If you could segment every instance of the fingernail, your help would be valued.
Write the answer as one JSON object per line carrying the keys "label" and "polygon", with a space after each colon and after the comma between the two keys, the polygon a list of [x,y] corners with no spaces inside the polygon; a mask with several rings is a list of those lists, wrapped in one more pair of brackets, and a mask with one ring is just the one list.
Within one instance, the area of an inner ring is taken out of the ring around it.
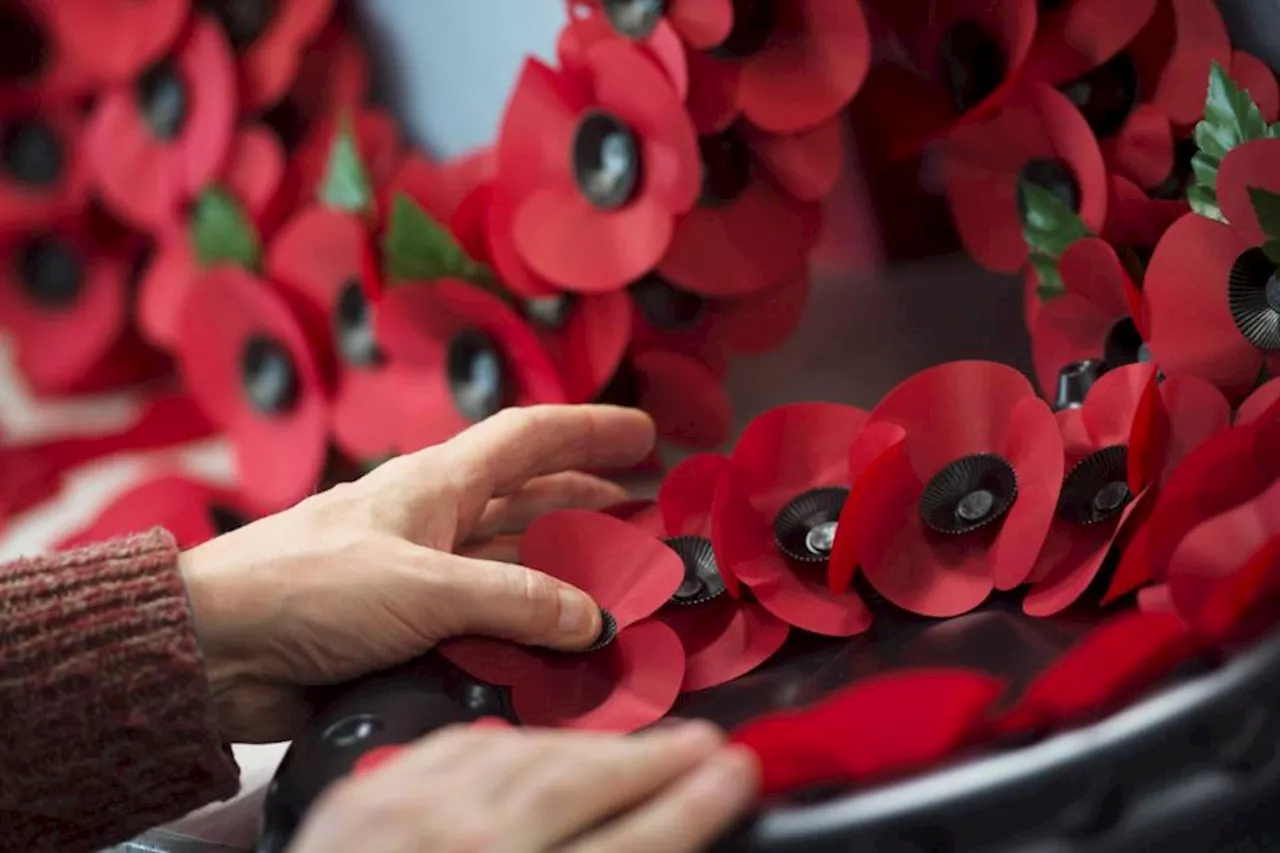
{"label": "fingernail", "polygon": [[600,618],[598,607],[584,594],[579,591],[563,587],[559,592],[560,605],[559,620],[559,629],[566,637],[581,637],[587,639],[593,639],[598,635],[600,628],[599,622]]}

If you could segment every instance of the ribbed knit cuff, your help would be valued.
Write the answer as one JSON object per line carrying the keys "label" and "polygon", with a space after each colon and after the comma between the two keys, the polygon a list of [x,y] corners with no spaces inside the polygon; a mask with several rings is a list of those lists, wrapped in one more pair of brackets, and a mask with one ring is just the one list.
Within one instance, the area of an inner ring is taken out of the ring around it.
{"label": "ribbed knit cuff", "polygon": [[232,796],[238,788],[238,770],[220,738],[172,535],[157,531],[54,556],[0,566],[0,850],[95,850],[182,815],[202,805]]}

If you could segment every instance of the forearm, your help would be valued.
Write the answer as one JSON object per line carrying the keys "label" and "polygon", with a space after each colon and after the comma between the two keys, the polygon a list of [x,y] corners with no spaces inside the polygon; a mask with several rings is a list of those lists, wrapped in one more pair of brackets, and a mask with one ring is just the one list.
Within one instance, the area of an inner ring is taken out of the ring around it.
{"label": "forearm", "polygon": [[172,536],[156,532],[48,558],[0,565],[0,849],[68,853],[96,850],[236,792],[238,772],[219,735]]}

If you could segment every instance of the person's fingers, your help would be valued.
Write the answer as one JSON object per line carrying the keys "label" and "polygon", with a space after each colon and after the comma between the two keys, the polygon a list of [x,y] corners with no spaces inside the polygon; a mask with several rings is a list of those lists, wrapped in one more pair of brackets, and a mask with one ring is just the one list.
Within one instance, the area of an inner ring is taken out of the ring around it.
{"label": "person's fingers", "polygon": [[512,563],[519,563],[519,551],[522,535],[499,535],[473,544],[465,545],[457,551],[460,555],[474,559]]}
{"label": "person's fingers", "polygon": [[700,722],[625,738],[573,734],[566,737],[563,744],[539,754],[542,760],[513,776],[500,794],[505,810],[520,817],[524,828],[521,848],[535,850],[552,849],[621,812],[645,802],[715,754],[723,745],[724,735],[710,723]]}
{"label": "person's fingers", "polygon": [[599,606],[583,591],[543,573],[515,564],[471,558],[426,550],[423,556],[433,565],[432,610],[440,616],[445,636],[479,635],[561,650],[579,650],[593,644],[602,629]]}
{"label": "person's fingers", "polygon": [[532,479],[517,491],[507,496],[495,498],[488,503],[475,529],[470,532],[468,539],[472,541],[503,534],[518,533],[539,516],[560,509],[601,509],[625,501],[629,495],[623,487],[602,478],[575,471],[565,471]]}
{"label": "person's fingers", "polygon": [[722,751],[641,807],[563,849],[565,853],[648,853],[659,850],[669,853],[692,853],[705,847],[747,810],[755,799],[759,785],[758,761],[753,754],[741,747]]}

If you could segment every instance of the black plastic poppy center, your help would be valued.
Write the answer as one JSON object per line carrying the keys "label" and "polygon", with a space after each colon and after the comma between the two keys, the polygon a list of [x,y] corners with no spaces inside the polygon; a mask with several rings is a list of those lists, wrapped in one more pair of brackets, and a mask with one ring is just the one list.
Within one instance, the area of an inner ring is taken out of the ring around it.
{"label": "black plastic poppy center", "polygon": [[694,605],[703,603],[718,597],[725,592],[725,585],[720,574],[711,542],[703,536],[679,536],[664,540],[665,544],[679,556],[684,566],[684,577],[681,584],[672,597],[671,603],[681,605]]}
{"label": "black plastic poppy center", "polygon": [[1072,524],[1087,526],[1099,523],[1115,516],[1134,498],[1128,486],[1127,448],[1123,445],[1114,445],[1094,452],[1076,464],[1065,477],[1057,509],[1058,515]]}
{"label": "black plastic poppy center", "polygon": [[241,355],[242,387],[253,410],[266,417],[276,417],[286,414],[296,406],[300,391],[298,372],[294,360],[286,347],[280,342],[264,334],[251,336],[244,345]]}
{"label": "black plastic poppy center", "polygon": [[827,487],[810,490],[795,498],[780,511],[774,520],[774,535],[777,546],[788,557],[799,562],[812,563],[824,562],[829,558],[837,533],[839,516],[850,491],[845,487]]}
{"label": "black plastic poppy center", "polygon": [[1115,322],[1108,332],[1103,345],[1103,353],[1106,364],[1109,369],[1150,361],[1150,352],[1131,317],[1126,316]]}
{"label": "black plastic poppy center", "polygon": [[235,510],[220,504],[213,504],[208,507],[207,511],[208,519],[216,535],[220,536],[238,529],[248,524],[248,519],[243,515]]}
{"label": "black plastic poppy center", "polygon": [[1257,348],[1269,352],[1280,351],[1280,284],[1275,264],[1270,261],[1261,249],[1254,248],[1246,251],[1237,258],[1228,276],[1228,304],[1235,324],[1243,336]]}
{"label": "black plastic poppy center", "polygon": [[65,309],[75,303],[82,293],[85,276],[85,259],[79,248],[71,241],[57,235],[45,234],[28,240],[20,246],[15,257],[17,276],[24,294],[39,307],[49,310]]}
{"label": "black plastic poppy center", "polygon": [[967,456],[953,462],[941,470],[929,481],[921,495],[919,505],[922,520],[929,529],[945,535],[961,535],[981,529],[1001,519],[1013,505],[1017,497],[1017,479],[1015,470],[1007,460],[996,454],[985,453]]}
{"label": "black plastic poppy center", "polygon": [[628,39],[639,40],[646,38],[653,32],[666,10],[666,0],[603,0],[602,5],[607,19],[615,31]]}
{"label": "black plastic poppy center", "polygon": [[619,630],[616,618],[604,608],[600,608],[601,630],[595,641],[583,651],[588,652],[598,651],[610,645],[617,637]]}
{"label": "black plastic poppy center", "polygon": [[153,66],[140,76],[136,83],[136,92],[143,117],[153,136],[162,141],[175,138],[182,132],[189,111],[189,94],[186,82],[180,70],[169,62],[163,61]]}
{"label": "black plastic poppy center", "polygon": [[219,23],[236,51],[241,52],[256,42],[276,18],[279,0],[201,0],[200,5],[203,10],[214,17]]}
{"label": "black plastic poppy center", "polygon": [[594,399],[596,403],[633,408],[639,408],[643,391],[643,379],[630,361],[623,361],[605,386]]}
{"label": "black plastic poppy center", "polygon": [[1006,74],[1007,60],[1003,46],[986,29],[975,21],[961,20],[952,25],[943,36],[939,45],[942,77],[957,113],[964,113],[976,107],[1000,87]]}
{"label": "black plastic poppy center", "polygon": [[1120,53],[1104,64],[1085,75],[1061,86],[1060,90],[1076,105],[1098,137],[1111,137],[1120,131],[1138,100],[1140,83],[1137,65],[1128,53]]}
{"label": "black plastic poppy center", "polygon": [[53,128],[38,119],[10,123],[0,128],[0,165],[9,179],[16,183],[34,188],[45,188],[55,185],[62,174],[64,155],[61,141]]}
{"label": "black plastic poppy center", "polygon": [[702,169],[702,182],[700,204],[707,207],[719,207],[727,205],[738,199],[750,184],[753,174],[751,150],[743,134],[734,127],[721,133],[704,136],[699,139]]}
{"label": "black plastic poppy center", "polygon": [[489,335],[479,329],[471,328],[458,333],[449,344],[446,357],[446,367],[451,396],[459,413],[468,420],[477,422],[494,414],[506,406],[508,389],[508,371],[501,350]]}
{"label": "black plastic poppy center", "polygon": [[1040,12],[1044,13],[1056,11],[1064,7],[1069,0],[1038,0],[1037,7]]}
{"label": "black plastic poppy center", "polygon": [[709,52],[713,55],[723,59],[746,59],[762,51],[769,43],[778,22],[777,6],[778,0],[733,0],[733,26],[725,40]]}
{"label": "black plastic poppy center", "polygon": [[643,166],[639,141],[632,129],[616,117],[606,111],[591,111],[584,116],[577,127],[572,144],[572,170],[579,190],[589,203],[601,210],[611,210],[621,207],[631,200],[638,188],[642,177]]}
{"label": "black plastic poppy center", "polygon": [[37,76],[44,67],[49,48],[44,30],[22,3],[5,3],[0,8],[0,79],[11,82],[26,81]]}
{"label": "black plastic poppy center", "polygon": [[630,285],[629,290],[635,305],[644,321],[654,329],[664,332],[677,332],[693,328],[704,318],[707,307],[706,301],[700,296],[680,288],[656,273],[652,273]]}
{"label": "black plastic poppy center", "polygon": [[1049,192],[1065,207],[1074,212],[1079,212],[1080,198],[1079,186],[1069,168],[1056,160],[1044,159],[1034,159],[1027,162],[1020,171],[1016,196],[1020,219],[1025,223],[1028,210],[1022,186],[1023,182],[1033,184]]}
{"label": "black plastic poppy center", "polygon": [[334,308],[334,332],[338,350],[345,364],[360,367],[371,367],[381,363],[383,357],[375,337],[371,312],[360,282],[352,280],[347,282],[340,292]]}
{"label": "black plastic poppy center", "polygon": [[1082,407],[1089,391],[1108,369],[1108,364],[1096,359],[1088,359],[1066,365],[1060,370],[1054,397],[1053,407],[1055,411]]}
{"label": "black plastic poppy center", "polygon": [[521,303],[524,316],[539,328],[550,331],[558,331],[566,326],[577,302],[573,294],[559,293],[551,296],[530,298]]}

